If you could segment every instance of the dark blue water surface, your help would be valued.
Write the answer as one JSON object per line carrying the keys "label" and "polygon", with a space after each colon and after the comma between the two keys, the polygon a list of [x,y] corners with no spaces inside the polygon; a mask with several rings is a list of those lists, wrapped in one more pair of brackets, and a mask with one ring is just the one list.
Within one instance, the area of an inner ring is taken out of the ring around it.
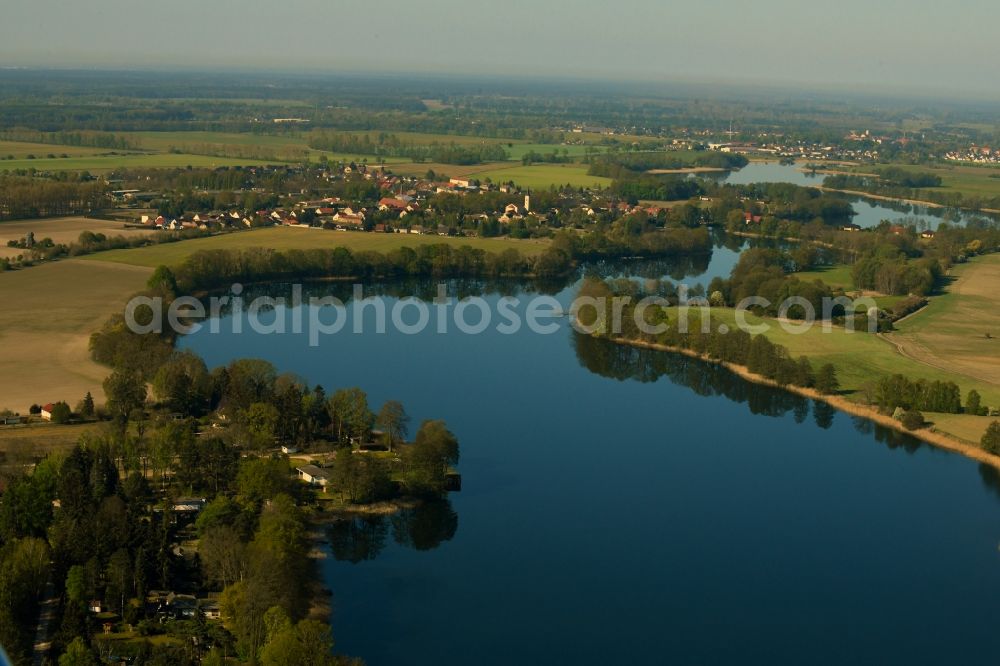
{"label": "dark blue water surface", "polygon": [[[1000,510],[996,474],[964,458],[945,453],[785,393],[751,385],[713,366],[660,352],[643,352],[581,337],[560,318],[556,334],[458,334],[337,334],[310,349],[305,335],[193,334],[182,341],[215,366],[239,357],[261,357],[328,389],[360,385],[375,406],[388,399],[400,399],[414,419],[443,418],[461,440],[463,489],[445,505],[395,518],[360,522],[335,538],[337,554],[321,564],[327,585],[334,591],[333,625],[338,652],[361,656],[374,666],[397,664],[942,664],[994,663],[1000,653]],[[574,292],[570,287],[557,296],[566,305]]]}

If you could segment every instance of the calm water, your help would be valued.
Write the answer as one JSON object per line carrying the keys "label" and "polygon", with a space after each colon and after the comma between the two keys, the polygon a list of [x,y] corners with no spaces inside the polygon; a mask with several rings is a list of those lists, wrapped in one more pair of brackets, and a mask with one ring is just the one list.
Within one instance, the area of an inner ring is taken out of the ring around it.
{"label": "calm water", "polygon": [[[239,357],[262,357],[328,388],[361,385],[375,406],[388,399],[401,399],[415,420],[444,417],[461,440],[464,489],[447,503],[389,519],[343,525],[331,534],[334,555],[322,565],[327,584],[335,593],[333,622],[338,651],[362,656],[371,664],[604,664],[994,663],[1000,650],[1000,508],[996,477],[969,460],[935,450],[781,392],[755,387],[713,367],[664,353],[641,352],[576,336],[561,318],[557,333],[480,334],[339,334],[310,349],[304,336],[193,334],[182,341],[214,366]],[[566,288],[557,297],[566,304],[574,292]]]}
{"label": "calm water", "polygon": [[[857,213],[853,219],[854,223],[865,228],[877,226],[882,220],[888,220],[894,223],[916,223],[919,229],[935,229],[942,220],[954,224],[963,224],[980,216],[958,210],[930,208],[906,204],[900,204],[856,197],[848,197]],[[756,183],[784,182],[804,186],[821,186],[824,176],[821,172],[815,175],[801,171],[804,164],[782,165],[777,162],[752,162],[745,167],[736,171],[728,172],[718,178],[723,182],[742,185]]]}

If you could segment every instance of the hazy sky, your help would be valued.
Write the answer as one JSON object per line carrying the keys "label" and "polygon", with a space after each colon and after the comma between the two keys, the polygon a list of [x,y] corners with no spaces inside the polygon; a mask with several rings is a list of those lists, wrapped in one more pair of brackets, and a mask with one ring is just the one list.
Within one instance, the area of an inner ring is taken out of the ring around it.
{"label": "hazy sky", "polygon": [[686,0],[609,0],[587,3],[569,0],[507,0],[479,3],[474,0],[273,0],[265,3],[252,0],[0,0],[0,66],[76,66],[109,68],[182,67],[417,71],[670,80],[747,80],[888,86],[930,93],[964,89],[992,97],[1000,94],[1000,39],[1000,3],[995,0]]}

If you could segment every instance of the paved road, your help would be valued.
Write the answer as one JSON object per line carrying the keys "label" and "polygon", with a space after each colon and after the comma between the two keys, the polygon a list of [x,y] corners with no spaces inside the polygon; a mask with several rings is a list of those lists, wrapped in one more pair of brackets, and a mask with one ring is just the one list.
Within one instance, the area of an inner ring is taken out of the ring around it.
{"label": "paved road", "polygon": [[52,635],[55,631],[54,622],[57,614],[59,598],[56,593],[51,574],[46,583],[45,589],[39,610],[39,615],[34,646],[34,666],[43,666],[51,648]]}

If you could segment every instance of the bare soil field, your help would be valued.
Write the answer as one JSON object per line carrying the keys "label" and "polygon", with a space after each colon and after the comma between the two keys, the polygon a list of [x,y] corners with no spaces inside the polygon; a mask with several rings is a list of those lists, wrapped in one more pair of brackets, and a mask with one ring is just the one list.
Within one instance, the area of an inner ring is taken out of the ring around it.
{"label": "bare soil field", "polygon": [[104,400],[102,381],[109,371],[90,360],[88,347],[90,334],[101,326],[111,314],[121,309],[129,296],[142,288],[151,271],[147,268],[114,263],[67,260],[0,274],[0,300],[3,304],[3,314],[0,318],[0,371],[4,380],[0,383],[0,409],[8,408],[24,414],[31,405],[63,400],[73,406],[90,390],[99,404]]}
{"label": "bare soil field", "polygon": [[33,232],[36,240],[51,238],[54,243],[68,244],[77,241],[82,231],[89,231],[114,236],[148,235],[153,232],[142,229],[127,228],[120,222],[88,218],[80,216],[4,221],[0,222],[0,248],[11,253],[4,256],[13,256],[24,251],[6,247],[8,240],[20,240],[29,232]]}

